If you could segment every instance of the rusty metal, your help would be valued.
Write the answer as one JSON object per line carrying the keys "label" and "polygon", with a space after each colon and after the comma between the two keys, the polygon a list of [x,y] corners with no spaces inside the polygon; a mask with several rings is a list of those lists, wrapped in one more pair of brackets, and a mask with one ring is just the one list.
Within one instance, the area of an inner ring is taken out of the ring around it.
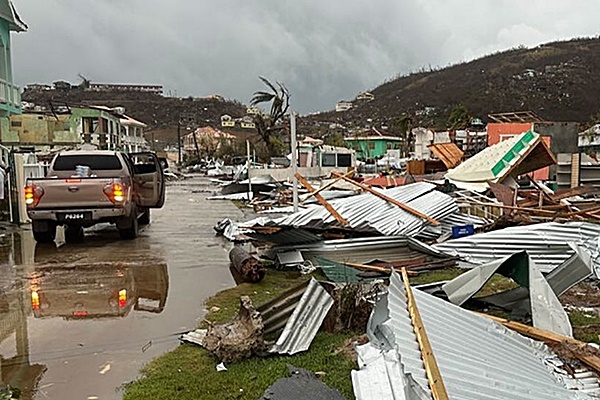
{"label": "rusty metal", "polygon": [[228,255],[234,269],[238,272],[240,276],[245,282],[256,283],[261,281],[265,275],[265,270],[261,262],[242,248],[238,246],[234,246]]}

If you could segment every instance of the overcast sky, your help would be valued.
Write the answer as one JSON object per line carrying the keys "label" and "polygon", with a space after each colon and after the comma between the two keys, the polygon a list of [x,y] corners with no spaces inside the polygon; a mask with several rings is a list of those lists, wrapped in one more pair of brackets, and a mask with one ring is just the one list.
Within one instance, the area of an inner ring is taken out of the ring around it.
{"label": "overcast sky", "polygon": [[376,87],[387,79],[424,67],[447,65],[520,45],[531,46],[558,39],[599,35],[600,1],[589,0],[294,0],[13,0],[20,15],[29,26],[29,32],[13,34],[13,54],[14,76],[18,84],[47,83],[62,79],[78,84],[78,73],[95,82],[163,84],[166,91],[179,96],[216,94],[248,103],[254,91],[264,89],[258,79],[259,75],[285,83],[291,92],[294,107],[302,113],[332,109],[338,100],[354,98],[358,92]]}

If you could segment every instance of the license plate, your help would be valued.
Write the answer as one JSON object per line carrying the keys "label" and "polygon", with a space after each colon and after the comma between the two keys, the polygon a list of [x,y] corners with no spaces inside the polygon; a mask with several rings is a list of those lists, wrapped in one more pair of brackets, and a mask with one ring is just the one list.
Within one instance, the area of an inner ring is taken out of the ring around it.
{"label": "license plate", "polygon": [[58,215],[58,219],[65,222],[71,222],[86,221],[91,219],[91,213],[87,212],[76,212],[72,213],[63,213]]}

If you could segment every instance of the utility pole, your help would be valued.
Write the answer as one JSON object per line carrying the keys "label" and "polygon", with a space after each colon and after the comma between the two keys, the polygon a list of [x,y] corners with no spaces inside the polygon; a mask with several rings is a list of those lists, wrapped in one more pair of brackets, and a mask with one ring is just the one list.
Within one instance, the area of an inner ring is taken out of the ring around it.
{"label": "utility pole", "polygon": [[252,187],[250,172],[251,167],[250,148],[250,144],[249,140],[246,140],[247,160],[247,166],[248,186],[248,201],[252,200],[251,199]]}
{"label": "utility pole", "polygon": [[181,165],[182,160],[181,145],[181,120],[180,116],[178,116],[177,127],[178,147],[178,163],[180,167]]}
{"label": "utility pole", "polygon": [[296,131],[296,124],[295,115],[294,111],[290,109],[290,120],[291,142],[292,159],[291,161],[292,165],[293,185],[293,208],[294,212],[298,212],[299,207],[298,192],[298,179],[296,178],[297,170],[297,154]]}

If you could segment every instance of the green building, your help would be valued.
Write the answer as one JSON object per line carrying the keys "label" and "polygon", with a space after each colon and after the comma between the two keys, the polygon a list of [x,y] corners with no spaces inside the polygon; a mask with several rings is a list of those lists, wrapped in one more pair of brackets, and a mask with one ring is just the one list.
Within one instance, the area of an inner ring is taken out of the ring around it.
{"label": "green building", "polygon": [[9,0],[0,0],[0,143],[3,139],[2,134],[9,131],[9,116],[21,114],[21,105],[20,88],[13,83],[13,78],[11,48],[11,32],[23,32],[27,30],[27,26],[19,17],[11,1]]}
{"label": "green building", "polygon": [[370,159],[375,159],[380,158],[386,154],[388,150],[401,150],[403,141],[402,138],[390,136],[374,135],[370,136],[360,136],[345,138],[349,148],[355,150],[357,159],[363,161]]}

